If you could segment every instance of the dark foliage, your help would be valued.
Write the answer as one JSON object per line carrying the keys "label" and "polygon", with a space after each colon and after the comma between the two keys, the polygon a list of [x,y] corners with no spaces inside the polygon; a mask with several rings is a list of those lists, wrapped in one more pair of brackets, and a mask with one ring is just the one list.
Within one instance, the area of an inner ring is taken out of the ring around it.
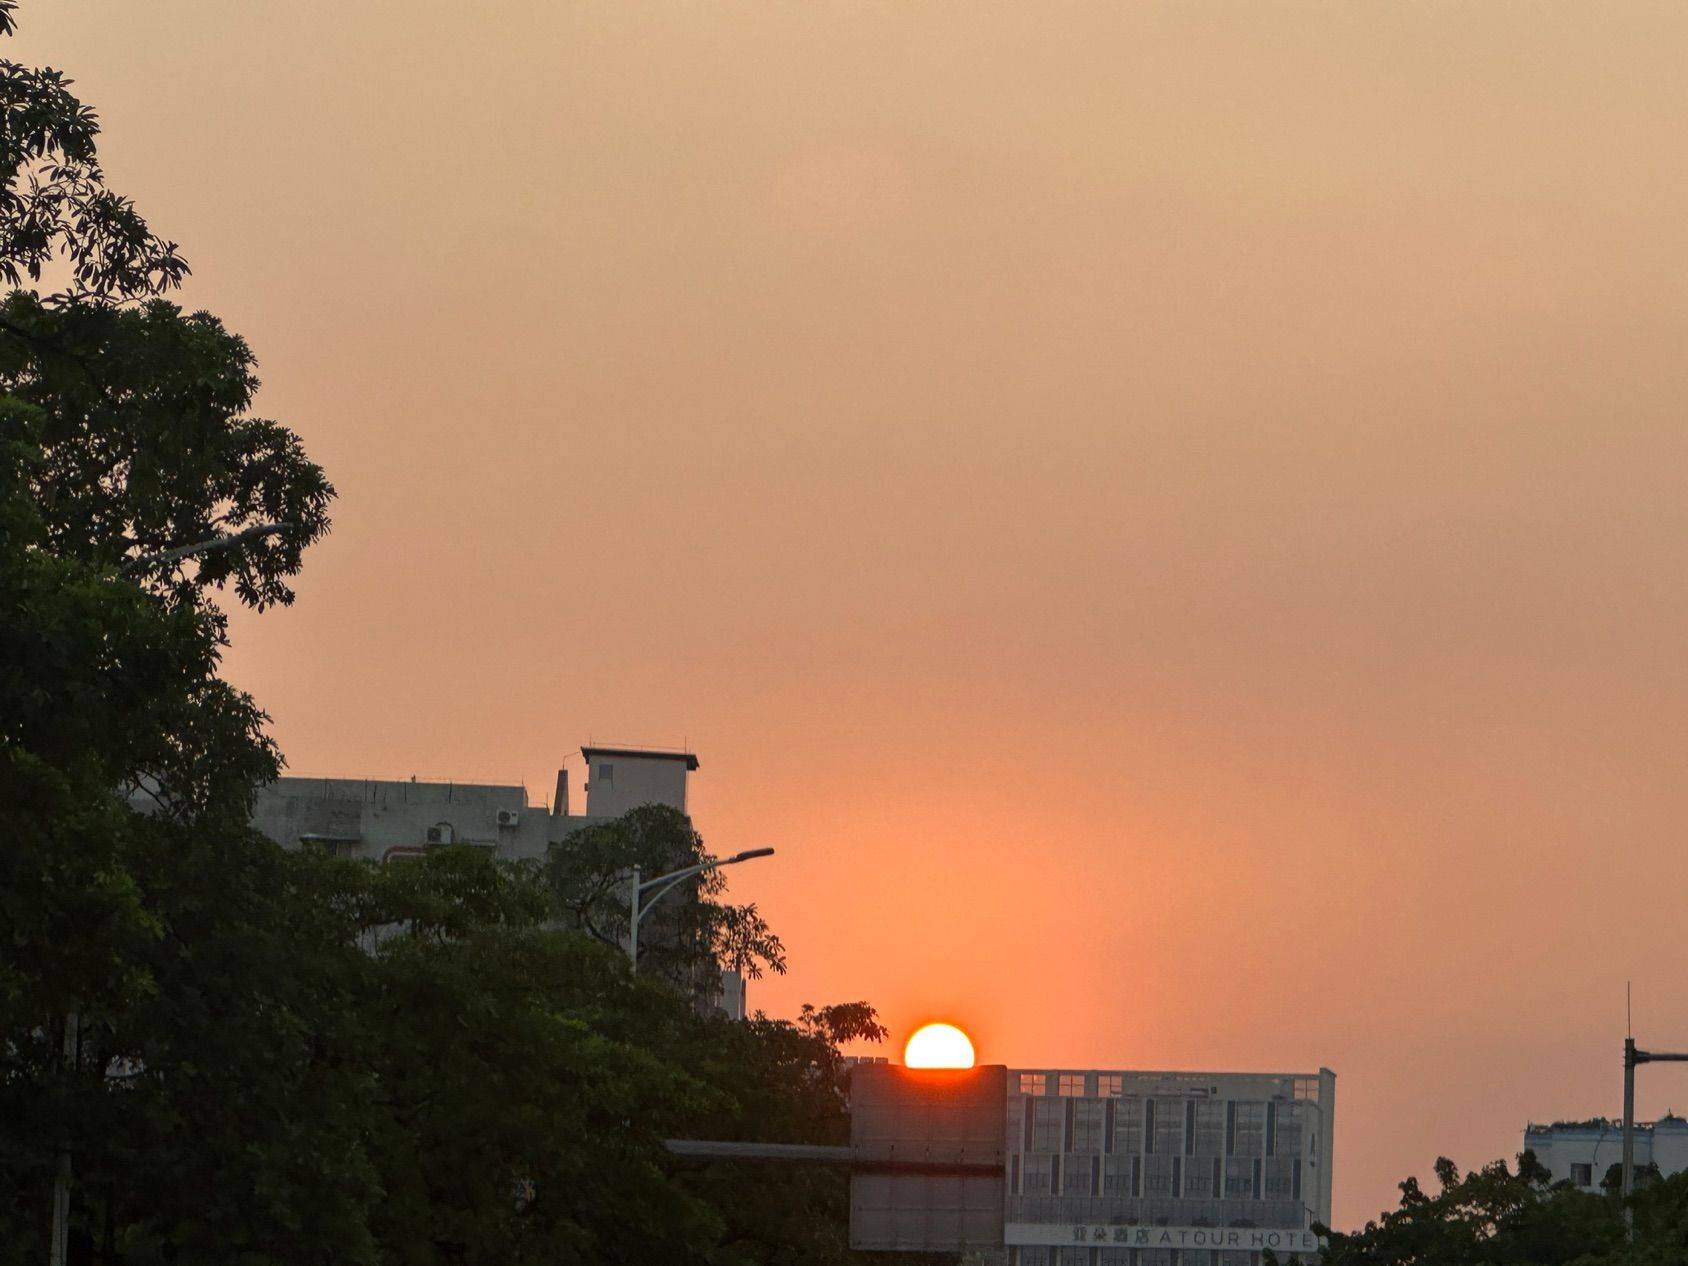
{"label": "dark foliage", "polygon": [[[256,703],[219,677],[227,597],[257,609],[289,601],[304,549],[326,531],[332,488],[289,430],[249,414],[257,384],[251,351],[214,318],[163,299],[188,271],[176,250],[106,185],[96,156],[97,121],[60,73],[0,62],[0,278],[31,286],[0,299],[0,1116],[0,1264],[44,1260],[54,1179],[69,1174],[72,1261],[110,1263],[844,1263],[845,1176],[812,1170],[773,1184],[766,1173],[676,1161],[659,1144],[669,1134],[830,1141],[845,1134],[841,1041],[883,1035],[864,1003],[807,1011],[797,1024],[701,1015],[689,986],[721,964],[782,970],[783,950],[754,909],[725,903],[719,874],[674,895],[652,927],[647,973],[633,974],[616,946],[616,884],[629,865],[695,864],[708,854],[683,816],[648,810],[596,830],[547,870],[500,864],[474,849],[446,849],[386,870],[274,847],[247,827],[251,796],[280,766]],[[12,31],[14,3],[0,0],[0,36]],[[33,285],[61,271],[64,284],[44,296]]]}
{"label": "dark foliage", "polygon": [[1321,1260],[1331,1266],[1657,1266],[1688,1261],[1688,1173],[1641,1185],[1633,1202],[1636,1234],[1633,1244],[1625,1239],[1623,1205],[1614,1192],[1597,1194],[1554,1183],[1532,1153],[1525,1152],[1514,1169],[1500,1162],[1463,1174],[1446,1158],[1436,1162],[1438,1190],[1431,1195],[1412,1177],[1401,1183],[1401,1204],[1354,1234],[1333,1234]]}

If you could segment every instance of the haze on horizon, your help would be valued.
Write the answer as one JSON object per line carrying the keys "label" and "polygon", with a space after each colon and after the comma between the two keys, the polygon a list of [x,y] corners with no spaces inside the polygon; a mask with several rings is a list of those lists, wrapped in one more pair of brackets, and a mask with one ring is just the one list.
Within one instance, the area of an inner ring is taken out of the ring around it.
{"label": "haze on horizon", "polygon": [[[107,170],[195,266],[185,300],[221,314],[260,355],[263,411],[297,429],[341,490],[332,537],[308,557],[296,608],[234,623],[233,677],[260,697],[295,772],[525,779],[536,799],[584,739],[693,746],[695,817],[718,851],[774,843],[780,855],[732,874],[788,942],[792,975],[752,985],[753,1006],[870,999],[901,1041],[925,1018],[964,1024],[985,1061],[1051,1066],[1338,1070],[1337,1223],[1363,1221],[1444,1151],[1465,1167],[1517,1152],[1526,1120],[1616,1111],[1627,977],[1643,1042],[1688,1041],[1688,982],[1674,962],[1685,879],[1688,398],[1683,48],[1688,12],[1676,5],[642,4],[60,4],[24,5],[19,55],[66,69],[104,119]],[[1667,1069],[1641,1079],[1643,1116],[1688,1103],[1688,1085]]]}

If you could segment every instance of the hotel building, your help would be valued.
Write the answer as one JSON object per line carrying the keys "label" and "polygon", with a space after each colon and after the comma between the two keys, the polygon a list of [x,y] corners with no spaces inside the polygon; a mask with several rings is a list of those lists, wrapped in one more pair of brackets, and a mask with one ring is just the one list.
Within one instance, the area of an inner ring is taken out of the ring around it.
{"label": "hotel building", "polygon": [[1311,1227],[1330,1220],[1335,1077],[1333,1072],[1267,1074],[1011,1069],[1008,1078],[1005,1219],[1005,1250],[993,1260],[1000,1266],[1258,1266],[1269,1247],[1283,1260],[1312,1256],[1318,1243]]}

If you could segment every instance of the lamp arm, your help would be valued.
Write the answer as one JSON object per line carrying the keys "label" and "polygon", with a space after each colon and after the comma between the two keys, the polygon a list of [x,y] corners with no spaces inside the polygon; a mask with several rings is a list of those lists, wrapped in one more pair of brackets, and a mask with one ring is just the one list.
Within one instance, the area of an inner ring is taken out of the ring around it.
{"label": "lamp arm", "polygon": [[641,891],[641,901],[640,916],[641,920],[657,902],[683,880],[690,877],[706,867],[681,873],[663,883],[661,888],[651,895],[647,896]]}

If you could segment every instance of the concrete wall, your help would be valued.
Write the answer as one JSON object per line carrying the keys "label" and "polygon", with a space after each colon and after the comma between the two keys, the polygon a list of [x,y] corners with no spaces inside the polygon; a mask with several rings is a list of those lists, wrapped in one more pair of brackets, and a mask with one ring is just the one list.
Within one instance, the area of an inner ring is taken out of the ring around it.
{"label": "concrete wall", "polygon": [[408,850],[425,848],[434,829],[440,840],[482,846],[510,859],[543,859],[550,847],[583,827],[609,819],[601,815],[552,816],[544,807],[530,806],[521,786],[380,780],[312,779],[285,777],[260,791],[254,806],[253,826],[285,848],[297,848],[306,840],[319,841],[338,855],[379,862]]}
{"label": "concrete wall", "polygon": [[[1548,1170],[1555,1182],[1573,1182],[1589,1190],[1598,1190],[1610,1167],[1622,1163],[1622,1121],[1611,1119],[1582,1123],[1546,1126],[1531,1126],[1525,1131],[1524,1148],[1534,1152],[1538,1161]],[[1637,1123],[1634,1138],[1634,1162],[1638,1170],[1655,1163],[1665,1177],[1688,1169],[1688,1121],[1673,1116],[1654,1123]],[[1586,1166],[1587,1183],[1582,1182],[1575,1166]]]}
{"label": "concrete wall", "polygon": [[622,751],[601,751],[585,749],[591,755],[587,776],[587,814],[616,817],[647,804],[667,805],[685,812],[688,766],[696,762],[665,755],[645,756]]}
{"label": "concrete wall", "polygon": [[1673,1116],[1654,1123],[1652,1132],[1651,1161],[1656,1164],[1663,1175],[1670,1175],[1688,1170],[1688,1121]]}

